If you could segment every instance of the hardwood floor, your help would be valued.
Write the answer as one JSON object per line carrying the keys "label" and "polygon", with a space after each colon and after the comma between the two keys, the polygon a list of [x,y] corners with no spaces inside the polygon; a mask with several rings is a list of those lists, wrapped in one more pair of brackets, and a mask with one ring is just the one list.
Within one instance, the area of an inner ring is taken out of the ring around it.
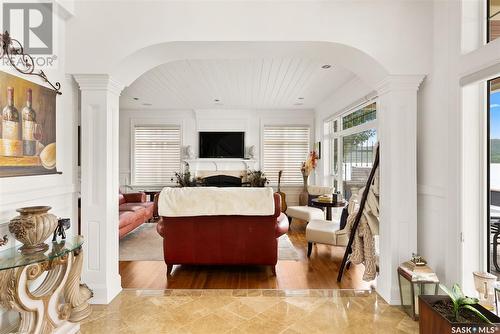
{"label": "hardwood floor", "polygon": [[340,285],[336,280],[339,268],[344,252],[344,248],[316,244],[313,249],[310,259],[307,259],[307,243],[305,239],[305,223],[294,221],[288,233],[290,239],[300,255],[300,261],[278,261],[276,268],[276,276],[272,275],[270,267],[242,266],[175,266],[171,276],[167,280],[166,271],[166,264],[162,261],[120,261],[120,271],[123,288],[146,289],[330,289],[334,288],[351,289],[370,289],[375,283],[362,281],[362,265],[357,266],[353,265],[345,273]]}

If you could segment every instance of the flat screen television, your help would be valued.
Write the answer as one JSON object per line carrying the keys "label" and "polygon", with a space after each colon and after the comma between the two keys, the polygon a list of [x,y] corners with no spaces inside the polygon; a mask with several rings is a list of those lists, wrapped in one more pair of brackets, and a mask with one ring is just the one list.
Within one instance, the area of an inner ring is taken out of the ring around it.
{"label": "flat screen television", "polygon": [[199,150],[200,158],[244,158],[244,132],[199,132]]}

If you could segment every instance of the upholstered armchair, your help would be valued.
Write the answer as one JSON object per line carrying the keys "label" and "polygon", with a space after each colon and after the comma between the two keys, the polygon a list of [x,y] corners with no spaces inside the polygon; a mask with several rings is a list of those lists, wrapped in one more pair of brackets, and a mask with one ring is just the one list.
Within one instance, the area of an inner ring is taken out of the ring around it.
{"label": "upholstered armchair", "polygon": [[332,220],[314,219],[310,221],[306,228],[306,239],[308,243],[308,249],[307,256],[310,257],[312,250],[313,244],[317,243],[343,247],[347,246],[349,239],[349,233],[345,227],[345,223],[347,219],[348,212],[353,212],[358,204],[358,195],[351,195],[348,206],[344,208],[343,207],[335,208],[332,214]]}
{"label": "upholstered armchair", "polygon": [[292,219],[298,219],[302,221],[309,222],[314,219],[325,219],[325,214],[323,210],[319,208],[312,205],[312,199],[324,194],[332,194],[335,188],[328,186],[308,186],[309,200],[307,206],[289,206],[286,211],[286,215],[289,217],[290,224],[292,223]]}

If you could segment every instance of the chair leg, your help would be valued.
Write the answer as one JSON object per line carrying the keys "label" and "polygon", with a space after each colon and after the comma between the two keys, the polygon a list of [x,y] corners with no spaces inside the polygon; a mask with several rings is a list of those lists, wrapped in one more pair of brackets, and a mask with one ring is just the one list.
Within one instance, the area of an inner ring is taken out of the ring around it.
{"label": "chair leg", "polygon": [[311,254],[312,250],[313,243],[312,242],[308,242],[308,244],[307,257],[309,258]]}
{"label": "chair leg", "polygon": [[173,264],[167,264],[167,276],[170,276],[173,269]]}

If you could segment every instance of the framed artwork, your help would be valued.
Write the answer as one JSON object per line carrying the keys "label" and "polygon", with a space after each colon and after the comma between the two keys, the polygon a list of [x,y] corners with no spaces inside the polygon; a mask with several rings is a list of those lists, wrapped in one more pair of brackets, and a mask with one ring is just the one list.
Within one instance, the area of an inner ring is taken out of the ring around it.
{"label": "framed artwork", "polygon": [[322,154],[321,153],[321,141],[319,141],[314,144],[314,149],[315,151],[318,155],[318,159],[321,159]]}
{"label": "framed artwork", "polygon": [[0,177],[7,177],[58,173],[56,167],[56,91],[4,72],[0,71]]}

